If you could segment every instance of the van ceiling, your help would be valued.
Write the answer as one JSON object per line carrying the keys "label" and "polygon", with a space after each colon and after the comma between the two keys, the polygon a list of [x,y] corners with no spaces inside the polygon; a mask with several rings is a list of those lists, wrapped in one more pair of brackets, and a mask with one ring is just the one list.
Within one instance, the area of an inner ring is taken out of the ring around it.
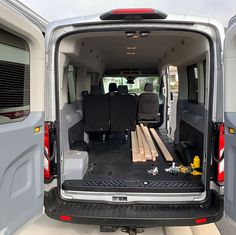
{"label": "van ceiling", "polygon": [[[190,32],[164,31],[163,32],[157,31],[151,31],[148,37],[128,38],[125,32],[102,32],[78,34],[72,35],[64,39],[63,45],[70,45],[74,44],[73,48],[76,48],[78,59],[81,63],[85,64],[84,58],[80,58],[82,54],[85,55],[83,50],[88,50],[87,54],[97,53],[102,60],[103,64],[104,64],[102,72],[106,73],[108,71],[120,71],[129,69],[143,71],[157,71],[160,64],[162,64],[169,56],[169,63],[173,65],[178,65],[178,63],[183,62],[182,53],[176,54],[182,46],[182,50],[188,50],[188,53],[192,53],[189,50],[189,46],[193,47],[198,44],[201,43],[203,50],[198,50],[191,54],[192,58],[198,56],[206,50],[208,44],[206,38],[199,34]],[[63,52],[71,55],[71,52],[65,50],[65,46]],[[139,31],[135,34],[139,35]],[[184,48],[187,44],[188,48]],[[195,54],[199,52],[199,55]]]}

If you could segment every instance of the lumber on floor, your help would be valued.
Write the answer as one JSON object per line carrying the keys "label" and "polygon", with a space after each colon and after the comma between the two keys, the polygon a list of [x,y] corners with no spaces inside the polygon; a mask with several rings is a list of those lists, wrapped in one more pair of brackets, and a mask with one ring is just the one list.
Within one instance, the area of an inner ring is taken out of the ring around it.
{"label": "lumber on floor", "polygon": [[146,138],[152,157],[152,160],[155,161],[156,161],[156,157],[158,156],[158,153],[154,144],[151,136],[149,131],[147,127],[142,124],[140,125]]}
{"label": "lumber on floor", "polygon": [[150,128],[150,132],[151,132],[155,140],[158,145],[158,146],[163,154],[166,161],[173,161],[173,157],[172,156],[169,152],[165,145],[164,144],[155,130],[156,129]]}
{"label": "lumber on floor", "polygon": [[149,148],[149,146],[147,142],[147,140],[142,130],[140,132],[143,145],[144,151],[144,153],[146,160],[152,160],[152,156],[151,152]]}
{"label": "lumber on floor", "polygon": [[138,162],[140,158],[138,143],[137,136],[135,131],[132,131],[131,134],[132,150],[132,161],[134,162]]}
{"label": "lumber on floor", "polygon": [[145,162],[146,161],[146,157],[145,157],[143,144],[142,139],[141,129],[139,125],[136,125],[136,131],[138,142],[139,150],[141,161]]}

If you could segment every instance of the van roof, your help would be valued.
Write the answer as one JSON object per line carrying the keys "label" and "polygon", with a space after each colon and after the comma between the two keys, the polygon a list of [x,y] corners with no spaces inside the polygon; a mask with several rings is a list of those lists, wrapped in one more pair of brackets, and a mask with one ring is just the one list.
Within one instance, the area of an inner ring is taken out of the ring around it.
{"label": "van roof", "polygon": [[[208,23],[212,21],[216,21],[214,19],[207,17],[198,16],[194,15],[180,14],[167,13],[167,15],[166,19],[158,19],[160,20],[154,19],[154,21],[159,22],[157,21],[163,22],[161,21],[169,22],[167,21],[178,22],[191,22],[196,23],[194,22],[203,23]],[[98,13],[90,15],[79,16],[75,17],[71,17],[53,21],[53,22],[57,22],[58,25],[62,25],[78,23],[100,22],[104,21],[100,19],[100,16],[105,13],[103,12],[99,13]]]}
{"label": "van roof", "polygon": [[[156,19],[152,21],[155,22],[164,22],[169,23],[167,22],[178,23],[190,23],[194,24],[197,23],[206,24],[210,24],[214,26],[214,27],[218,29],[220,36],[222,45],[223,47],[223,41],[225,33],[224,28],[222,23],[214,19],[207,17],[196,16],[192,15],[180,14],[171,14],[167,13],[168,15],[166,19]],[[92,23],[97,24],[101,23],[105,21],[101,20],[100,17],[104,12],[103,13],[99,13],[91,15],[82,16],[67,18],[59,20],[53,21],[49,24],[47,30],[45,31],[49,34],[48,35],[56,28],[61,28],[64,26],[76,25],[81,24],[90,24]],[[120,21],[122,20],[118,21],[121,23],[126,23],[130,21],[126,20]],[[113,21],[106,21],[107,24],[109,22],[115,22]],[[146,21],[141,21],[144,22]]]}

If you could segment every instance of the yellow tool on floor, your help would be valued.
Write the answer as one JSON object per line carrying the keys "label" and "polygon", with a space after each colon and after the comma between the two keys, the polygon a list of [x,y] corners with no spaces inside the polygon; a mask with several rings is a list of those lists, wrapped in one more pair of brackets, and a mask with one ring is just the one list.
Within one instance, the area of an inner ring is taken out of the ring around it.
{"label": "yellow tool on floor", "polygon": [[189,174],[197,176],[197,175],[201,175],[202,174],[199,170],[201,166],[200,165],[200,160],[199,156],[195,156],[193,160],[193,163],[190,164],[190,166],[186,166],[180,165],[181,166],[176,166],[174,162],[171,167],[164,170],[167,172],[176,174],[177,173]]}
{"label": "yellow tool on floor", "polygon": [[193,175],[200,175],[203,173],[197,170],[201,169],[199,168],[201,167],[200,162],[200,157],[199,156],[195,156],[193,160],[193,163],[191,163],[192,172],[190,173]]}

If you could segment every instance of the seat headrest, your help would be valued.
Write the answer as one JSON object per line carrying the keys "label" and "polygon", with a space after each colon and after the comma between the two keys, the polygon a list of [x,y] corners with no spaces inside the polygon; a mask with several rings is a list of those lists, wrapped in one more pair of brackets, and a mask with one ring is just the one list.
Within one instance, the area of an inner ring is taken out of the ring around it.
{"label": "seat headrest", "polygon": [[91,89],[90,94],[94,95],[98,95],[102,94],[102,91],[100,86],[91,86]]}
{"label": "seat headrest", "polygon": [[117,91],[117,84],[115,83],[110,83],[109,86],[109,92],[113,92]]}
{"label": "seat headrest", "polygon": [[118,93],[124,95],[128,94],[128,89],[127,85],[119,85],[118,88]]}
{"label": "seat headrest", "polygon": [[145,92],[153,92],[153,84],[151,83],[146,83],[144,89]]}

